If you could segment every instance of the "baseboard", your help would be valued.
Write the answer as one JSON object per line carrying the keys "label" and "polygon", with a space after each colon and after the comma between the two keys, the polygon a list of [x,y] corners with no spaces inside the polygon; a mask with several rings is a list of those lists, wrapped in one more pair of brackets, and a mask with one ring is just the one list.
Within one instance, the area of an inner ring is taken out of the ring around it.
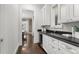
{"label": "baseboard", "polygon": [[16,48],[13,53],[14,54],[16,54],[17,50],[18,50],[19,44],[16,46]]}
{"label": "baseboard", "polygon": [[46,55],[47,53],[39,43],[38,42],[39,47],[45,52]]}
{"label": "baseboard", "polygon": [[21,54],[22,46],[23,45],[20,45],[17,50],[16,54]]}

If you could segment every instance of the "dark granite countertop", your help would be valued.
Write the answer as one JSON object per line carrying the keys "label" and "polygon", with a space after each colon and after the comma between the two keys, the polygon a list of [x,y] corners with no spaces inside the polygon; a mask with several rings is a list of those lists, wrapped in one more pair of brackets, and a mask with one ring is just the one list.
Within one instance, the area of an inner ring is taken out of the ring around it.
{"label": "dark granite countertop", "polygon": [[51,32],[47,32],[37,31],[41,34],[44,34],[57,39],[64,42],[71,44],[75,46],[79,47],[79,39],[72,37],[67,37],[59,34],[49,33]]}

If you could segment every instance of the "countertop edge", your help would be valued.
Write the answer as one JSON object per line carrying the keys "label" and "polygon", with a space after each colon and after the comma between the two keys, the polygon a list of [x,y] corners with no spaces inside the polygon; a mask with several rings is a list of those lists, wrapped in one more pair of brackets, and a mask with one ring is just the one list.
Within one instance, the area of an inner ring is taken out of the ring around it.
{"label": "countertop edge", "polygon": [[77,47],[79,47],[79,43],[74,42],[69,40],[64,39],[60,37],[54,36],[50,34],[45,33],[47,32],[37,31],[41,34],[44,34],[57,39],[66,43],[73,45]]}

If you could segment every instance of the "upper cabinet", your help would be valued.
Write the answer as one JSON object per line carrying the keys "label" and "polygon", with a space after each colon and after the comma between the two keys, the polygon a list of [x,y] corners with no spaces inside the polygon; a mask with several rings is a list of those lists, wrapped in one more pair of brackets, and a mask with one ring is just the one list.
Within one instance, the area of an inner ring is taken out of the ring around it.
{"label": "upper cabinet", "polygon": [[79,4],[61,4],[60,7],[60,14],[61,22],[59,23],[66,23],[75,22],[79,21]]}
{"label": "upper cabinet", "polygon": [[44,23],[45,17],[45,8],[42,8],[42,25],[44,25],[45,21]]}
{"label": "upper cabinet", "polygon": [[72,21],[79,21],[79,4],[74,4],[73,7],[73,16]]}
{"label": "upper cabinet", "polygon": [[43,25],[50,25],[51,15],[51,5],[46,5],[42,8],[43,20]]}
{"label": "upper cabinet", "polygon": [[58,24],[58,5],[52,5],[51,10],[51,27],[52,27]]}
{"label": "upper cabinet", "polygon": [[73,15],[73,5],[71,4],[61,4],[60,7],[60,14],[61,22],[59,23],[64,23],[69,22],[73,19],[71,19]]}
{"label": "upper cabinet", "polygon": [[74,17],[79,17],[79,4],[75,4],[73,5],[74,11]]}
{"label": "upper cabinet", "polygon": [[58,27],[62,27],[62,23],[66,23],[75,22],[79,21],[79,4],[56,4],[50,5],[49,4],[45,5],[42,9],[43,19],[43,25],[51,25],[51,27],[55,27],[53,26]]}
{"label": "upper cabinet", "polygon": [[51,6],[51,27],[60,28],[63,26],[60,24],[59,24],[61,20],[60,17],[60,5],[54,4]]}

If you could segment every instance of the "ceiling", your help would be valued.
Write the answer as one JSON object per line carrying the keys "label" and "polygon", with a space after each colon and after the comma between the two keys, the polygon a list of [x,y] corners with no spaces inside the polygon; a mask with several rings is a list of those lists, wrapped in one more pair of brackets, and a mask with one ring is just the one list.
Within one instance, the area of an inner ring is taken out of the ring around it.
{"label": "ceiling", "polygon": [[40,8],[41,8],[45,5],[43,4],[31,4]]}

